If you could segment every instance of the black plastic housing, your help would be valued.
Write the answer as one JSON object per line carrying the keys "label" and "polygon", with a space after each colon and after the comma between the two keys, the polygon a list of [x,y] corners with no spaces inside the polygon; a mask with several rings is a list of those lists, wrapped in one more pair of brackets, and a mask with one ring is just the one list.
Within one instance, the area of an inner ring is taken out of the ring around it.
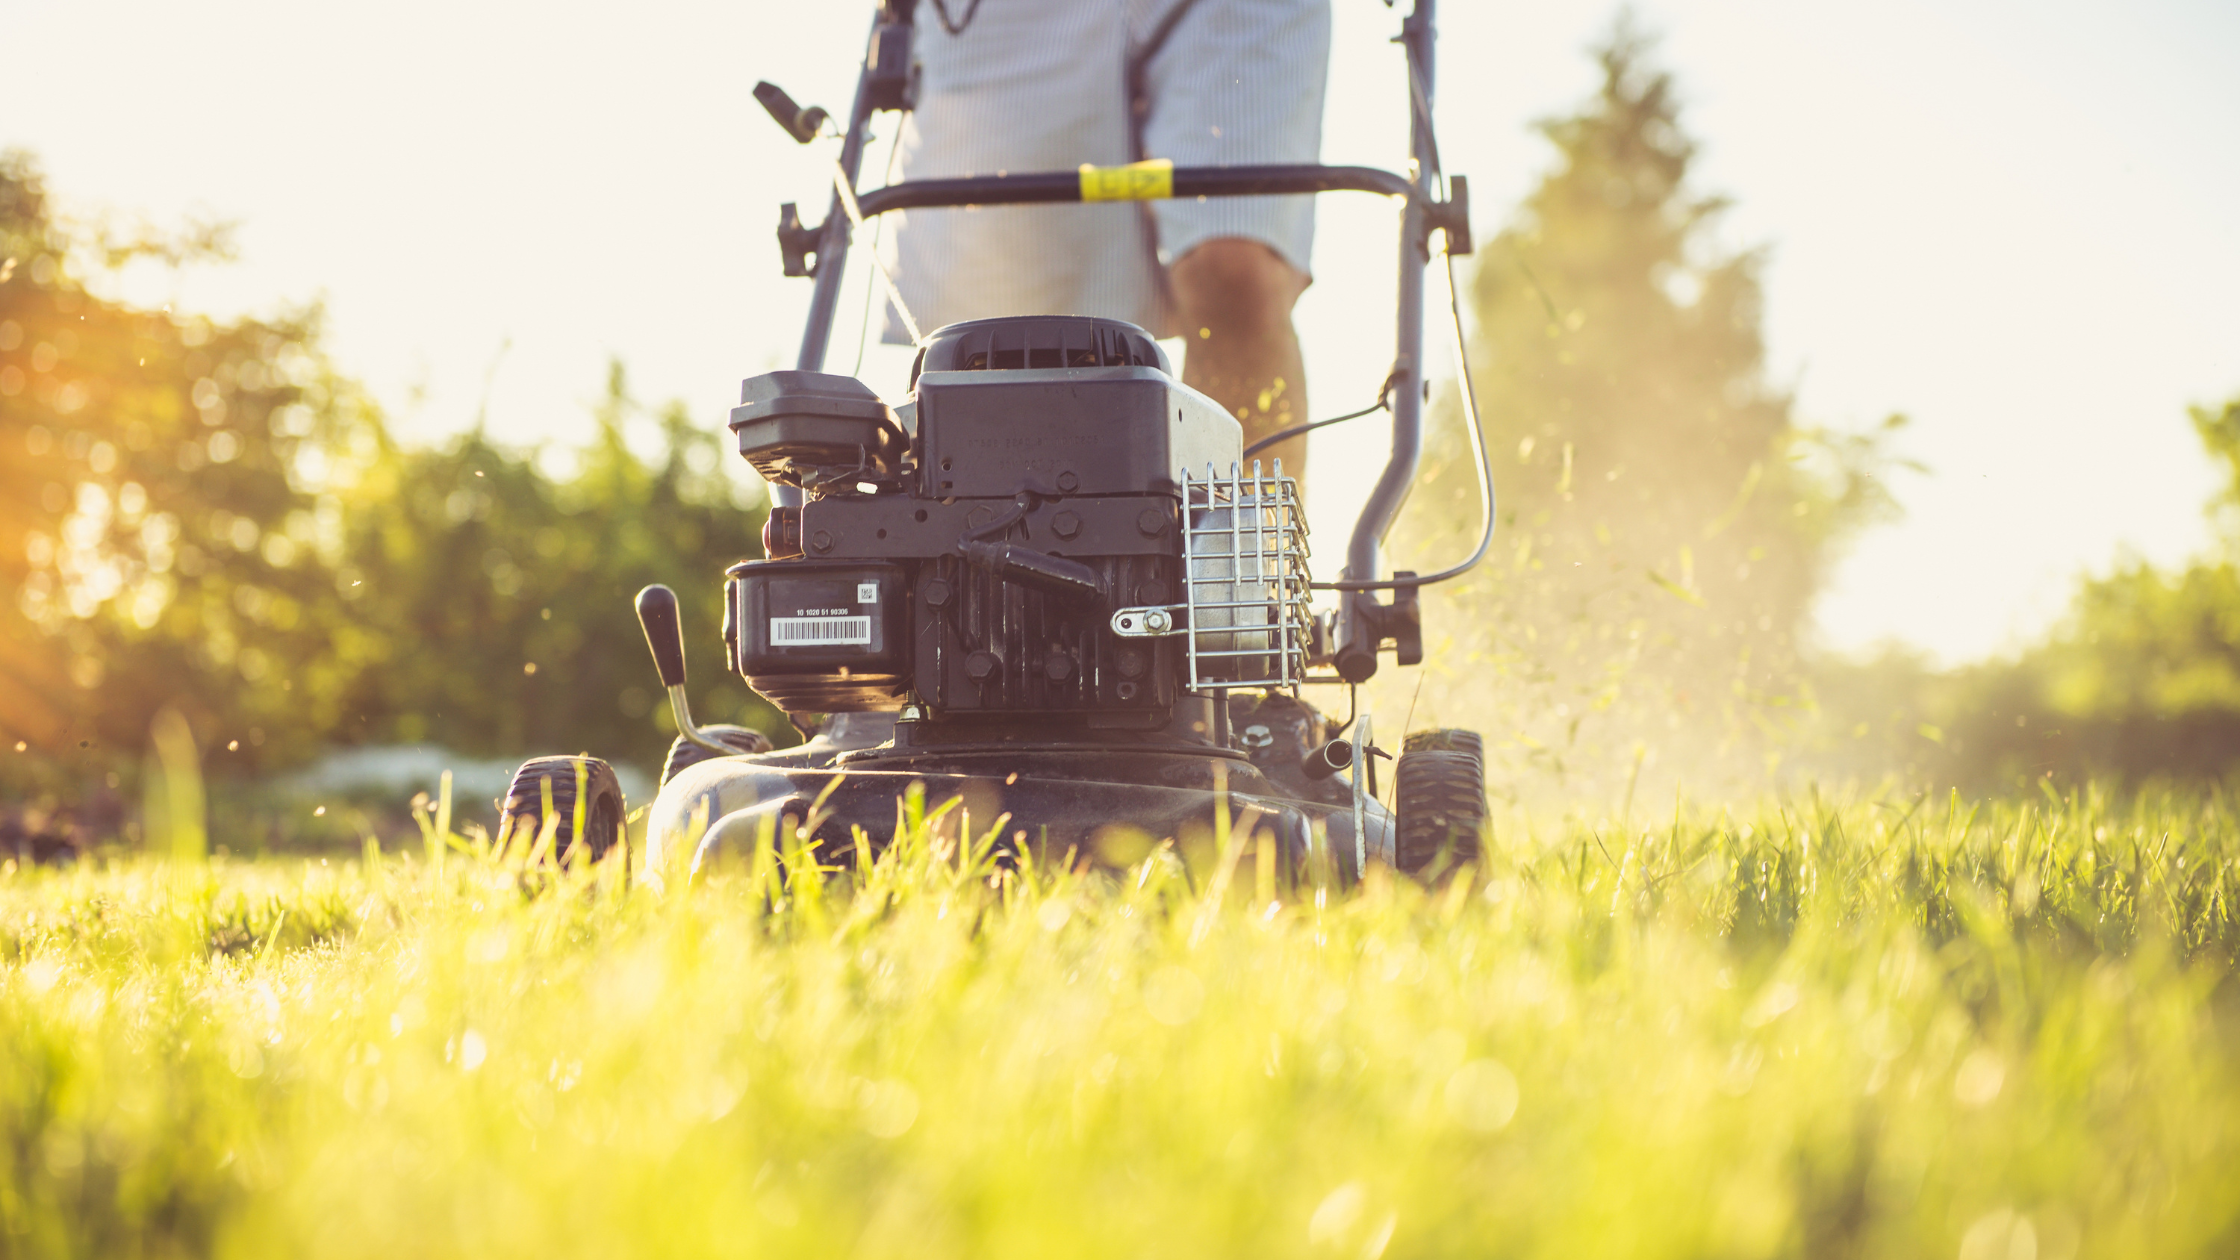
{"label": "black plastic housing", "polygon": [[896,476],[909,443],[895,414],[870,388],[854,378],[826,373],[787,370],[767,373],[743,381],[741,405],[730,411],[729,428],[737,435],[742,456],[768,481],[791,486],[813,487],[828,482]]}
{"label": "black plastic housing", "polygon": [[737,638],[737,668],[753,688],[786,711],[830,713],[900,708],[909,657],[908,577],[899,565],[877,563],[793,561],[749,561],[730,570]]}
{"label": "black plastic housing", "polygon": [[916,91],[916,77],[911,53],[912,27],[908,20],[884,20],[876,27],[870,45],[865,67],[865,88],[868,106],[874,110],[908,111],[914,107]]}

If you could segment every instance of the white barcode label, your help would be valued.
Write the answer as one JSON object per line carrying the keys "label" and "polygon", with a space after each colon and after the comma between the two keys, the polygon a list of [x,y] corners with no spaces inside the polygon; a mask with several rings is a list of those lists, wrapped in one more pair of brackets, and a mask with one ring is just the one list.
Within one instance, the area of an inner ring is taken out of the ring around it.
{"label": "white barcode label", "polygon": [[843,617],[772,617],[768,626],[771,646],[868,645],[871,641],[871,618],[867,616]]}
{"label": "white barcode label", "polygon": [[856,603],[861,604],[877,604],[879,588],[877,582],[857,583]]}

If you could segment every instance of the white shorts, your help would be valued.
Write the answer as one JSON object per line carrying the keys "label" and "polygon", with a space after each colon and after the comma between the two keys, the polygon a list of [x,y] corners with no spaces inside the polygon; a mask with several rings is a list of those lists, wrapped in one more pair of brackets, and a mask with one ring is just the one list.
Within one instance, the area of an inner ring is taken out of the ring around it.
{"label": "white shorts", "polygon": [[[923,331],[966,319],[1025,314],[1088,314],[1129,320],[1164,336],[1174,332],[1164,267],[1207,239],[1238,236],[1266,242],[1302,273],[1308,272],[1314,219],[1311,195],[1147,202],[907,210],[885,251],[901,291]],[[932,0],[918,4],[914,55],[922,69],[917,102],[902,131],[899,180],[1115,166],[1132,160],[1125,68],[1180,0],[983,0],[959,33],[950,34]],[[1145,64],[1144,156],[1188,166],[1317,162],[1331,37],[1329,0],[1197,0]],[[974,0],[944,0],[949,16],[962,20]],[[890,315],[887,340],[906,340]]]}

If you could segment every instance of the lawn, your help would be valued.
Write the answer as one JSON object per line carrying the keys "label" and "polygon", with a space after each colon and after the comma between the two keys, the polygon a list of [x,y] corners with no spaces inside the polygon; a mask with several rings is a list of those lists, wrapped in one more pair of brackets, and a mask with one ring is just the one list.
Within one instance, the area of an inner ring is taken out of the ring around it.
{"label": "lawn", "polygon": [[940,822],[908,830],[870,869],[817,873],[772,862],[657,891],[615,867],[563,873],[470,842],[323,861],[100,862],[0,874],[0,1254],[52,1256],[1237,1256],[1935,1256],[1995,1260],[2240,1254],[2239,808],[2222,794],[2050,792],[2000,801],[1892,793],[1677,810],[1662,818],[1503,816],[1482,865],[1427,888],[1380,875],[1347,891],[1281,886],[1245,838],[1196,871],[1162,850],[1120,875],[996,863]]}

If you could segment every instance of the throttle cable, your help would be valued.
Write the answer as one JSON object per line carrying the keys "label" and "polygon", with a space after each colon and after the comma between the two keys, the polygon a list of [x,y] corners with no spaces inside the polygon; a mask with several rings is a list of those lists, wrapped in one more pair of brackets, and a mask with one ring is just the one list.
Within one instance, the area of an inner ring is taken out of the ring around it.
{"label": "throttle cable", "polygon": [[1442,254],[1456,358],[1460,379],[1464,416],[1473,439],[1471,446],[1482,508],[1482,531],[1474,551],[1461,563],[1434,573],[1414,576],[1310,583],[1312,589],[1350,592],[1417,588],[1450,580],[1472,570],[1487,554],[1496,528],[1497,500],[1491,478],[1487,439],[1478,414],[1460,308],[1452,254],[1443,243]]}

